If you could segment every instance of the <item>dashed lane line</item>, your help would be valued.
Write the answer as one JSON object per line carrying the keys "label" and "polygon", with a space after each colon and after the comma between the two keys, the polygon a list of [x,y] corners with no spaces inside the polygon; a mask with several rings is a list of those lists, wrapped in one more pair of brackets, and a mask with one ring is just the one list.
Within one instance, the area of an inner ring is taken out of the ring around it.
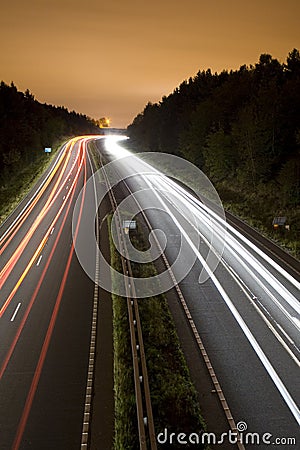
{"label": "dashed lane line", "polygon": [[19,302],[10,320],[12,322],[14,321],[21,306],[21,302]]}

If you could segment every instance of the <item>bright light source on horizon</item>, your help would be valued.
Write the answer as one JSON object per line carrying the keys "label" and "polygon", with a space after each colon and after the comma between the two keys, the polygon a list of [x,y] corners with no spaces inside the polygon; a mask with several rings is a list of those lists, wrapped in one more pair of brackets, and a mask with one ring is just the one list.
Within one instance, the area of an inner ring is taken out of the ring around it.
{"label": "bright light source on horizon", "polygon": [[117,159],[132,155],[133,154],[129,151],[125,149],[120,145],[119,144],[120,141],[123,141],[129,139],[127,136],[119,135],[108,135],[105,139],[105,146],[107,151]]}

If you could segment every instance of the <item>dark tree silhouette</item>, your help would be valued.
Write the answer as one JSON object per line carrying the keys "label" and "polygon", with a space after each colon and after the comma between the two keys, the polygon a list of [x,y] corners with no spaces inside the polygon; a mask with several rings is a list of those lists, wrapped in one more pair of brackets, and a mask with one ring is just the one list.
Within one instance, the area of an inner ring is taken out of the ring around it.
{"label": "dark tree silhouette", "polygon": [[34,95],[27,89],[25,93],[19,92],[13,82],[10,87],[2,81],[0,84],[0,178],[1,184],[5,184],[7,178],[18,172],[19,169],[35,161],[38,156],[42,153],[44,147],[50,147],[57,141],[63,138],[76,135],[99,132],[98,128],[93,120],[74,111],[70,112],[65,107],[57,107],[40,103],[34,99]]}
{"label": "dark tree silhouette", "polygon": [[244,216],[255,218],[268,226],[272,223],[272,216],[280,212],[289,215],[292,225],[290,235],[299,241],[300,227],[300,183],[299,178],[300,142],[300,55],[298,49],[293,49],[288,55],[285,63],[281,63],[269,54],[262,54],[257,64],[248,66],[244,65],[238,70],[212,74],[210,70],[199,71],[196,76],[185,81],[168,96],[162,98],[161,102],[153,104],[148,103],[143,112],[137,116],[127,130],[133,145],[140,151],[160,151],[181,155],[199,166],[215,183],[221,196],[232,204],[240,201],[237,210],[241,210]]}

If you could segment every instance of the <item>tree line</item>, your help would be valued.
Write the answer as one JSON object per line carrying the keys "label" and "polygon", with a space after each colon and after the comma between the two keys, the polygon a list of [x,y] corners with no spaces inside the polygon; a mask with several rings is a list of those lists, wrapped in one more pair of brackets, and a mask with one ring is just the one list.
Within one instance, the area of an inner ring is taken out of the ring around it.
{"label": "tree line", "polygon": [[5,184],[8,177],[18,173],[19,169],[34,162],[41,157],[45,147],[52,147],[54,143],[62,139],[70,136],[100,132],[94,120],[84,115],[76,113],[75,111],[70,112],[64,107],[58,107],[38,102],[28,89],[24,93],[19,91],[14,84],[8,85],[2,81],[0,85],[0,178],[1,184]]}
{"label": "tree line", "polygon": [[127,130],[133,144],[139,151],[150,151],[172,153],[188,159],[204,171],[220,190],[220,195],[233,201],[239,197],[241,202],[249,202],[250,196],[255,197],[253,208],[258,205],[260,197],[265,209],[269,209],[269,217],[273,214],[284,214],[292,208],[294,213],[299,206],[300,194],[300,55],[298,49],[293,49],[288,55],[285,62],[281,63],[269,54],[262,54],[255,65],[243,65],[238,70],[224,71],[213,74],[210,69],[198,72],[195,76],[184,81],[170,94],[157,103],[148,103],[144,109],[134,120]]}

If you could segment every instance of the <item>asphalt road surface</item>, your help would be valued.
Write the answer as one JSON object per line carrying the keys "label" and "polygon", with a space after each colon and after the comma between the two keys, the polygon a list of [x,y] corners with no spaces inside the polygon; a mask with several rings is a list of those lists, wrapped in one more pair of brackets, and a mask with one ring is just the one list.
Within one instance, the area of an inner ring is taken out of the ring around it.
{"label": "asphalt road surface", "polygon": [[[123,202],[124,219],[132,209],[132,218],[137,204],[139,209],[144,210],[151,225],[164,251],[183,292],[196,326],[207,350],[238,428],[244,435],[245,448],[286,448],[293,449],[299,447],[299,400],[300,396],[299,357],[300,342],[299,289],[299,263],[293,260],[293,270],[286,271],[286,262],[265,252],[247,238],[247,232],[224,221],[225,216],[204,179],[200,188],[199,200],[170,177],[177,178],[180,173],[188,177],[189,172],[184,173],[185,165],[176,167],[176,161],[171,160],[168,168],[168,159],[158,155],[137,157],[129,153],[116,138],[110,137],[104,146],[99,142],[99,151],[109,160],[115,161],[106,170],[110,174],[112,182],[125,184],[127,189],[136,200]],[[157,284],[148,283],[136,287],[140,297],[145,297],[144,293],[156,288]],[[165,289],[168,285],[168,279],[161,276],[160,282]],[[133,250],[132,257],[139,257]],[[268,247],[268,240],[263,243]],[[197,174],[190,176],[196,178]]]}
{"label": "asphalt road surface", "polygon": [[92,169],[86,150],[86,141],[76,139],[65,145],[45,175],[4,224],[1,228],[1,256],[0,351],[0,450],[17,449],[75,449],[80,448],[85,400],[92,315],[94,284],[81,269],[74,252],[71,227],[74,204]]}
{"label": "asphalt road surface", "polygon": [[[199,333],[205,345],[235,420],[249,442],[245,447],[251,449],[277,448],[294,449],[299,445],[299,371],[300,325],[299,318],[299,269],[285,270],[284,262],[267,254],[247,237],[247,233],[225,222],[222,210],[203,186],[203,195],[198,199],[173,180],[166,161],[157,156],[147,161],[132,155],[120,146],[119,138],[108,136],[105,146],[102,138],[94,138],[99,151],[108,161],[115,161],[111,176],[136,196],[136,201],[123,204],[124,219],[128,219],[128,210],[138,204],[143,209],[165,253],[184,295]],[[71,450],[79,449],[81,444],[91,335],[94,288],[93,274],[89,277],[78,260],[77,243],[83,236],[92,266],[96,256],[93,248],[94,228],[87,233],[82,223],[95,207],[91,195],[86,192],[87,181],[94,171],[88,150],[89,140],[77,138],[65,145],[42,179],[1,227],[0,376],[0,450],[15,449]],[[141,298],[150,290],[171,288],[168,276],[160,273],[159,281],[137,284],[136,289]],[[157,250],[153,244],[147,255],[157,258]],[[73,218],[74,207],[77,211],[75,224]]]}

